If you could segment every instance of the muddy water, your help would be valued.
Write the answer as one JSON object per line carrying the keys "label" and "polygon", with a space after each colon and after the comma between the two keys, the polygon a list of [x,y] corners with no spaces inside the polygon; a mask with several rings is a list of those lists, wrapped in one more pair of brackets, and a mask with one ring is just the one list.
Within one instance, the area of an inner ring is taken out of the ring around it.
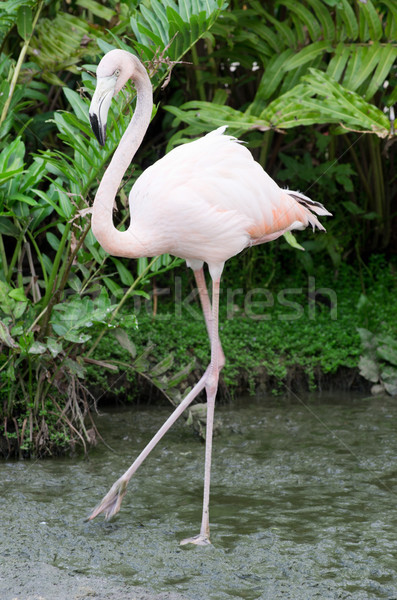
{"label": "muddy water", "polygon": [[88,523],[83,520],[168,415],[168,408],[106,412],[98,420],[99,428],[116,453],[100,446],[86,459],[49,460],[38,462],[8,462],[0,464],[0,600],[148,600],[255,599],[272,600],[397,599],[397,401],[390,399],[369,399],[325,395],[305,399],[305,403],[259,399],[218,409],[224,426],[215,440],[211,503],[212,547],[179,547],[179,539],[198,533],[201,511],[203,446],[181,422],[173,427],[132,481],[118,518],[109,524],[100,519]]}

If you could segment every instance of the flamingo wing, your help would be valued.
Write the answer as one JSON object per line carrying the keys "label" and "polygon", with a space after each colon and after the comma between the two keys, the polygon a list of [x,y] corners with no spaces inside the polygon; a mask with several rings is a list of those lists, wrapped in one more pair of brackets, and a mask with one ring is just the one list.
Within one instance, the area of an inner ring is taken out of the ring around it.
{"label": "flamingo wing", "polygon": [[315,203],[301,194],[282,190],[254,159],[248,149],[235,138],[224,134],[225,128],[220,128],[195,141],[179,146],[147,169],[138,179],[132,189],[130,199],[131,227],[147,238],[147,244],[158,253],[168,252],[186,259],[198,259],[210,263],[222,263],[246,247],[274,239],[289,229],[303,229],[309,224],[320,229],[324,229],[313,212],[329,214],[319,203]]}

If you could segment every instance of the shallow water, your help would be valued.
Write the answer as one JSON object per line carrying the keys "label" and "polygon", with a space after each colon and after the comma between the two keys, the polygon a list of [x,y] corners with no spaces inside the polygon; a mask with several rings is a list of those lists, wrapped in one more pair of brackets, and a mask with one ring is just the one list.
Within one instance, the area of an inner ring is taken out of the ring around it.
{"label": "shallow water", "polygon": [[371,399],[334,394],[309,397],[303,401],[246,400],[217,410],[224,426],[215,439],[211,499],[211,547],[179,547],[180,539],[198,533],[201,516],[202,475],[204,446],[181,421],[174,426],[133,478],[118,517],[109,524],[99,517],[93,522],[83,521],[169,414],[168,407],[145,410],[126,409],[103,413],[98,419],[99,429],[116,453],[100,445],[88,459],[63,459],[29,462],[8,462],[0,464],[0,495],[2,522],[0,532],[0,600],[142,599],[147,598],[276,600],[397,599],[397,401],[389,398]]}

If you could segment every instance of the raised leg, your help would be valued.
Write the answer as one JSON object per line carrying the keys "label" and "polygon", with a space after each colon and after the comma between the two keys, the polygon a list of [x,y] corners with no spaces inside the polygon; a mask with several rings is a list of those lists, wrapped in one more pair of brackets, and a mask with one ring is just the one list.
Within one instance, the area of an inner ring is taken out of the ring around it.
{"label": "raised leg", "polygon": [[219,308],[219,298],[220,280],[218,279],[213,281],[212,309],[211,316],[211,331],[210,335],[211,343],[211,361],[205,375],[205,385],[207,396],[207,412],[206,435],[205,461],[204,478],[204,491],[202,520],[200,532],[197,536],[185,539],[181,541],[181,545],[192,543],[198,545],[205,545],[210,544],[209,533],[209,509],[212,446],[214,411],[220,367],[219,366],[219,359],[223,354],[219,339],[218,330]]}
{"label": "raised leg", "polygon": [[129,481],[138,468],[160,440],[175,422],[182,413],[202,390],[206,385],[209,367],[199,381],[178,406],[129,468],[114,484],[98,506],[92,512],[88,519],[91,520],[104,511],[106,520],[112,517],[119,511],[124,496],[126,492]]}

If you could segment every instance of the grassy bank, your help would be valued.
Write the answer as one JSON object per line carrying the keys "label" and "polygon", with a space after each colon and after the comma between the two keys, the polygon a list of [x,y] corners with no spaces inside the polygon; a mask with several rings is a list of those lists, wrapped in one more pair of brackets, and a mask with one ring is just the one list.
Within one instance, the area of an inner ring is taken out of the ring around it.
{"label": "grassy bank", "polygon": [[[369,266],[359,271],[345,265],[337,274],[324,267],[317,268],[315,277],[282,265],[279,272],[295,273],[287,277],[277,274],[266,288],[258,284],[262,277],[257,272],[249,290],[243,288],[244,275],[236,271],[239,265],[236,259],[226,271],[221,296],[220,319],[220,335],[226,357],[226,363],[220,383],[219,399],[261,391],[265,402],[268,394],[280,394],[290,390],[368,387],[374,383],[386,384],[397,395],[397,379],[396,266],[377,256]],[[68,387],[62,377],[62,371],[55,371],[53,375],[58,392],[57,396],[46,397],[36,393],[37,406],[25,402],[22,396],[15,397],[12,415],[3,421],[0,431],[0,454],[6,457],[45,456],[67,452],[76,447],[88,448],[98,436],[92,416],[95,406],[102,403],[133,402],[145,404],[155,401],[178,403],[188,387],[195,383],[209,361],[209,344],[191,271],[180,267],[157,278],[147,280],[143,290],[124,305],[116,328],[101,317],[95,320],[91,305],[80,299],[77,308],[91,311],[83,320],[88,334],[79,345],[70,345],[72,352],[64,353],[64,368],[69,370]],[[49,378],[52,363],[46,353],[41,353],[42,363]],[[363,355],[371,384],[361,377]],[[31,385],[38,373],[31,368]],[[106,302],[100,314],[108,312]]]}
{"label": "grassy bank", "polygon": [[[220,335],[227,361],[222,376],[229,393],[253,392],[259,384],[271,392],[282,393],[286,385],[294,389],[324,387],[330,384],[342,387],[361,384],[357,369],[362,347],[357,328],[365,328],[371,331],[396,336],[397,326],[395,314],[397,285],[394,268],[379,258],[370,269],[361,274],[345,266],[336,278],[325,271],[314,277],[291,278],[274,287],[246,290],[225,285],[221,292]],[[197,297],[192,281],[176,279],[167,293],[161,293],[156,301],[140,299],[134,305],[138,327],[127,330],[139,356],[149,344],[151,348],[145,356],[147,376],[154,368],[154,377],[160,372],[164,384],[178,372],[195,360],[197,368],[203,368],[209,362],[209,345]],[[96,350],[96,358],[123,362],[118,374],[110,379],[103,370],[92,369],[90,380],[95,383],[96,394],[108,399],[143,399],[148,389],[124,366],[131,362],[131,356],[109,331]],[[154,365],[163,359],[164,373]],[[188,380],[193,381],[193,374]]]}

